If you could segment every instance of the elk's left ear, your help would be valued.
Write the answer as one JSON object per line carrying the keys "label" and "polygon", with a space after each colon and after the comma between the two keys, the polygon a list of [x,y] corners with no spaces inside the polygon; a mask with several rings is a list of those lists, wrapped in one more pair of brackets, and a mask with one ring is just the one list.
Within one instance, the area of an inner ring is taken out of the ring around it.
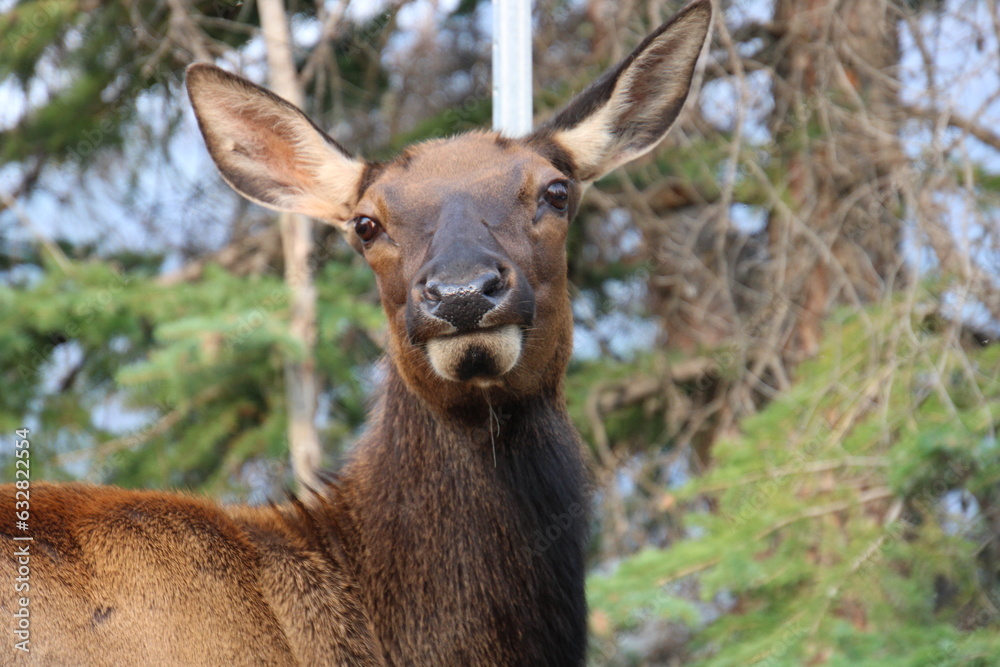
{"label": "elk's left ear", "polygon": [[708,36],[712,20],[711,0],[696,0],[652,33],[623,61],[605,73],[548,123],[540,128],[532,137],[537,141],[553,139],[573,158],[577,179],[586,182],[593,181],[617,167],[651,150],[666,134],[678,116],[688,95],[696,64]]}

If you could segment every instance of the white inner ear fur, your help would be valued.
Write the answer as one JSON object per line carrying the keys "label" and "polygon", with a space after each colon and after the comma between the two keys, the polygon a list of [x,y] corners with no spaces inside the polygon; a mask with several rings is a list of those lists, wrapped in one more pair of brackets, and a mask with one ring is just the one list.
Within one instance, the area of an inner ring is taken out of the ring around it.
{"label": "white inner ear fur", "polygon": [[[653,149],[669,131],[670,126],[666,127],[660,135],[643,144],[631,146],[623,143],[613,131],[632,111],[632,116],[645,117],[665,113],[672,105],[682,103],[689,91],[690,74],[708,40],[711,15],[706,18],[703,13],[693,12],[679,20],[645,48],[642,52],[619,77],[608,101],[577,126],[556,134],[560,144],[569,152],[580,169],[584,180],[591,181]],[[638,103],[629,101],[629,91],[640,76],[655,76],[659,88],[657,94],[646,100],[638,110],[631,108]]]}
{"label": "white inner ear fur", "polygon": [[609,101],[584,121],[571,129],[562,131],[557,134],[558,141],[570,154],[581,173],[581,179],[587,184],[612,169],[605,166],[613,136],[610,129],[620,110]]}
{"label": "white inner ear fur", "polygon": [[316,147],[297,142],[295,152],[298,162],[299,173],[309,176],[296,181],[298,186],[279,193],[275,200],[275,205],[284,209],[331,222],[341,224],[350,219],[364,166],[359,162],[348,159],[323,141],[325,151],[320,152]]}

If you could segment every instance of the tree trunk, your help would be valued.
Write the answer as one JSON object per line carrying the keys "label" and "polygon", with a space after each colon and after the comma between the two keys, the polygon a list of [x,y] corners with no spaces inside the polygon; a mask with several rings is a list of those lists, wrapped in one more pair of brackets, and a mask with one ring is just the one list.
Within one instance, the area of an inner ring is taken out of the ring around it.
{"label": "tree trunk", "polygon": [[901,228],[892,180],[904,157],[898,141],[898,116],[894,71],[900,56],[894,11],[889,0],[775,0],[774,27],[780,37],[776,52],[771,128],[786,177],[787,207],[772,211],[768,226],[769,249],[775,268],[771,276],[772,298],[785,300],[789,313],[780,336],[790,362],[817,352],[822,320],[832,303],[839,299],[856,304],[876,298],[895,281],[900,259]]}
{"label": "tree trunk", "polygon": [[[300,215],[282,214],[279,222],[284,256],[285,280],[290,292],[290,331],[304,351],[300,360],[286,359],[284,363],[285,388],[288,414],[287,432],[293,471],[300,485],[316,488],[316,474],[321,462],[321,449],[315,423],[318,387],[316,375],[314,350],[316,342],[316,293],[311,274],[310,258],[313,247],[310,220]],[[290,35],[283,0],[258,0],[258,7],[267,56],[271,87],[277,94],[301,108],[304,104],[304,95],[298,79],[292,55]]]}

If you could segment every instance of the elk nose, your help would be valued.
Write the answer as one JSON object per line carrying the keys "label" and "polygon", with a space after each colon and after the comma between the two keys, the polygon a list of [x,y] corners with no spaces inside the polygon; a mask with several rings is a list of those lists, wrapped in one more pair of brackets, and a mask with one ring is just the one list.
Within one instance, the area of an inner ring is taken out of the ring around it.
{"label": "elk nose", "polygon": [[501,270],[489,270],[470,280],[462,280],[455,282],[433,279],[428,279],[423,289],[423,306],[428,313],[447,322],[459,330],[464,330],[476,328],[484,316],[500,304],[508,292],[507,280]]}

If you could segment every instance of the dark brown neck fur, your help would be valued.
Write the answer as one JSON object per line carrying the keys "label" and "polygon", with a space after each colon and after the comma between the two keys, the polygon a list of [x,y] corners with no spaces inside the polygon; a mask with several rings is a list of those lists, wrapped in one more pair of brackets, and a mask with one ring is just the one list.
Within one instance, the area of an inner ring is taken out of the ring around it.
{"label": "dark brown neck fur", "polygon": [[358,571],[360,588],[366,593],[376,630],[391,664],[580,665],[586,642],[586,607],[583,588],[587,509],[586,476],[579,442],[558,393],[495,406],[491,437],[489,407],[467,408],[461,420],[436,417],[390,368],[371,426],[343,474],[340,488],[350,519],[346,544]]}

